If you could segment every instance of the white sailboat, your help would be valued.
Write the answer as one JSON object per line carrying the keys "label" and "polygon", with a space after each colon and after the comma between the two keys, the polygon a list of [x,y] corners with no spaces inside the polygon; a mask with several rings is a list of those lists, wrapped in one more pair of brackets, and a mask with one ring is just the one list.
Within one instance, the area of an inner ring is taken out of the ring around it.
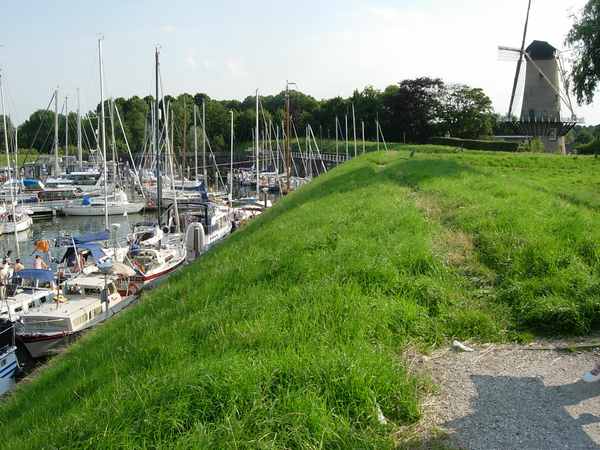
{"label": "white sailboat", "polygon": [[106,214],[111,215],[118,215],[133,214],[140,213],[145,207],[145,202],[129,202],[127,195],[123,190],[117,190],[115,193],[104,198],[98,197],[84,197],[81,201],[71,202],[65,205],[60,209],[62,213],[68,216],[102,216]]}
{"label": "white sailboat", "polygon": [[12,181],[12,177],[8,139],[8,133],[5,108],[3,88],[1,74],[0,75],[0,99],[3,119],[4,139],[5,148],[8,167],[9,178],[9,185],[11,200],[11,204],[8,209],[7,213],[0,216],[0,234],[14,233],[16,237],[16,233],[27,230],[32,226],[33,222],[30,216],[22,210],[17,209],[15,198],[14,184]]}

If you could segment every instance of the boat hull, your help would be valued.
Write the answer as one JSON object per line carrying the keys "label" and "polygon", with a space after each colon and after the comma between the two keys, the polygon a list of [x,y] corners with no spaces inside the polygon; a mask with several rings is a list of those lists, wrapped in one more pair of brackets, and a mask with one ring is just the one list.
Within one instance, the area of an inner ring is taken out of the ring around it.
{"label": "boat hull", "polygon": [[[102,216],[105,214],[105,210],[104,206],[67,205],[61,208],[61,212],[65,215],[70,216]],[[119,215],[140,213],[145,208],[145,204],[141,202],[137,203],[130,203],[119,205],[112,205],[108,207],[108,215]]]}
{"label": "boat hull", "polygon": [[33,222],[32,218],[28,216],[26,219],[16,222],[17,223],[11,222],[5,222],[1,224],[0,231],[1,234],[8,234],[17,232],[17,233],[28,230],[32,226]]}
{"label": "boat hull", "polygon": [[95,320],[88,323],[85,327],[75,331],[68,331],[56,333],[43,333],[29,334],[25,332],[18,332],[17,335],[33,359],[51,355],[59,352],[75,340],[80,335],[84,332],[100,324],[121,311],[131,304],[137,299],[133,296],[129,296],[109,308],[101,314],[95,317]]}

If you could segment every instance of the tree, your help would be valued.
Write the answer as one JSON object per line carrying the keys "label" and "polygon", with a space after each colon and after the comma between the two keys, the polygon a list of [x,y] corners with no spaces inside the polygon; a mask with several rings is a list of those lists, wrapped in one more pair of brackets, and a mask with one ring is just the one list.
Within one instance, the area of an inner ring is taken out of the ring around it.
{"label": "tree", "polygon": [[439,121],[440,101],[440,94],[444,87],[443,80],[423,77],[412,80],[405,80],[399,83],[398,87],[389,88],[385,90],[383,102],[385,114],[381,121],[384,125],[386,137],[390,140],[401,141],[405,136],[408,141],[419,142],[425,142],[431,137],[435,135],[436,126]]}
{"label": "tree", "polygon": [[[9,148],[14,139],[15,129],[9,116],[6,116],[6,127],[8,134],[8,136]],[[2,114],[0,117],[0,150],[1,148],[0,154],[2,154],[6,151],[5,146],[4,133],[5,135],[4,123]]]}
{"label": "tree", "polygon": [[444,134],[448,133],[454,137],[473,139],[491,135],[493,130],[493,117],[492,102],[482,89],[469,87],[464,85],[451,85],[446,87],[441,91],[440,112],[440,117],[441,121],[439,134]]}
{"label": "tree", "polygon": [[580,17],[576,17],[573,25],[566,39],[566,44],[574,48],[573,57],[574,61],[571,74],[571,78],[573,83],[573,91],[581,105],[584,101],[589,104],[593,101],[594,95],[600,81],[600,0],[589,0],[584,8]]}

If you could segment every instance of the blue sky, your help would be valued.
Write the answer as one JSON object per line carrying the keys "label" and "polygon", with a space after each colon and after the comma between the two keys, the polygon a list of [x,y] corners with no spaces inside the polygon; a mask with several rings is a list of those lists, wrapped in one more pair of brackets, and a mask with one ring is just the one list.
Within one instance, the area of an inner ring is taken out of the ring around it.
{"label": "blue sky", "polygon": [[[498,59],[497,44],[519,46],[526,0],[396,0],[270,1],[266,0],[213,2],[185,0],[105,0],[101,2],[64,0],[46,1],[21,0],[3,6],[0,35],[0,63],[6,83],[9,113],[20,123],[34,110],[46,107],[55,86],[75,104],[75,89],[80,88],[83,109],[88,109],[98,102],[97,36],[104,34],[104,54],[107,96],[147,95],[153,89],[153,47],[160,43],[164,85],[169,93],[204,92],[215,98],[244,98],[258,88],[265,94],[280,92],[287,78],[297,82],[299,89],[318,98],[352,94],[352,89],[372,85],[381,89],[404,78],[425,75],[484,88],[499,112],[506,112],[515,65]],[[584,5],[585,0],[534,0],[529,39],[545,39],[560,48],[571,23],[569,16]],[[600,123],[600,111],[593,105],[578,110],[590,123]]]}

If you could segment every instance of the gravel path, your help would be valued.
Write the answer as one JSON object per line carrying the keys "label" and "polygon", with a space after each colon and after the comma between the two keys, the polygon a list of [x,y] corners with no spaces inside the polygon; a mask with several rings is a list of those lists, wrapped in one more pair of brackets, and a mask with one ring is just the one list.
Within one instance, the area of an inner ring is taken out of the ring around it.
{"label": "gravel path", "polygon": [[[448,431],[452,445],[469,450],[520,449],[600,449],[600,383],[586,384],[580,381],[582,374],[590,369],[600,358],[600,354],[588,351],[574,353],[552,350],[532,350],[528,347],[484,346],[471,353],[459,353],[452,350],[439,353],[425,360],[424,365],[438,385],[440,391],[425,406],[426,421]],[[544,343],[543,347],[554,347],[556,343]]]}

